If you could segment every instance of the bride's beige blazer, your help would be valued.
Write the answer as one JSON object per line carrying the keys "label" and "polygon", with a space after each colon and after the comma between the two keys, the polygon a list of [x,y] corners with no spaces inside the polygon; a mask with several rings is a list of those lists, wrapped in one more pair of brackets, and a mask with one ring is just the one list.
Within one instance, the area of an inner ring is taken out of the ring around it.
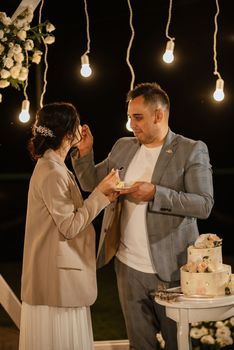
{"label": "bride's beige blazer", "polygon": [[24,248],[21,293],[21,299],[31,305],[43,305],[69,307],[87,306],[92,304],[95,300],[97,295],[96,276],[95,243],[95,233],[92,221],[102,209],[110,203],[106,196],[96,189],[91,193],[87,199],[83,200],[75,179],[62,160],[54,151],[48,150],[37,162],[30,180],[27,211]]}

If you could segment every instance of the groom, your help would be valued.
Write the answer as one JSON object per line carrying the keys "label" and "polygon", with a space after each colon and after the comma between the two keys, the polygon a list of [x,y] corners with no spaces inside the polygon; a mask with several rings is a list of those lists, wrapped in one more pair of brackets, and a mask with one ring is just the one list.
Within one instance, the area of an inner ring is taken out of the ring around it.
{"label": "groom", "polygon": [[165,308],[155,303],[151,296],[151,292],[162,287],[168,288],[179,285],[180,274],[179,269],[186,261],[187,247],[193,243],[199,235],[197,223],[197,219],[206,219],[210,214],[213,204],[213,190],[212,173],[207,146],[201,141],[196,141],[174,133],[169,129],[169,122],[170,102],[167,93],[156,83],[141,83],[128,92],[127,98],[128,106],[128,116],[135,137],[123,137],[116,142],[105,160],[95,166],[92,147],[93,143],[93,138],[88,126],[84,125],[82,129],[82,140],[78,146],[78,152],[72,156],[72,163],[82,189],[86,191],[92,191],[99,181],[113,168],[117,169],[123,167],[120,173],[121,180],[133,185],[125,189],[121,189],[118,200],[107,207],[104,214],[98,253],[98,266],[100,267],[109,262],[111,258],[115,255],[115,267],[120,301],[126,325],[127,332],[130,343],[130,349],[145,350],[158,349],[155,334],[160,331],[165,341],[165,350],[177,350],[176,326],[175,322],[165,316]]}

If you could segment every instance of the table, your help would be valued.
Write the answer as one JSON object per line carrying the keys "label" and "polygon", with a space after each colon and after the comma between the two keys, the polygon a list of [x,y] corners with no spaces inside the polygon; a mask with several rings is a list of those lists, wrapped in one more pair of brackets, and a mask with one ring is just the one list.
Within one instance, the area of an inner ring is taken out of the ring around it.
{"label": "table", "polygon": [[177,334],[178,350],[189,350],[189,323],[198,322],[220,321],[228,318],[234,316],[234,295],[228,295],[226,296],[221,296],[210,298],[196,298],[181,296],[175,301],[168,301],[162,300],[156,297],[155,300],[158,304],[165,306],[166,310],[166,315],[173,320],[177,322]]}

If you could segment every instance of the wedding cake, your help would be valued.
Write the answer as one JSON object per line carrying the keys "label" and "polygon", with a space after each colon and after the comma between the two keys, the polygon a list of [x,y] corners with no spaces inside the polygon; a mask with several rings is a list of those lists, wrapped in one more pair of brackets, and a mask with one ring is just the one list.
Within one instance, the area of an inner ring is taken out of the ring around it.
{"label": "wedding cake", "polygon": [[181,281],[181,291],[186,296],[219,296],[233,293],[232,288],[232,281],[231,266],[229,265],[223,264],[222,255],[222,240],[215,234],[207,233],[209,234],[201,234],[193,245],[188,247],[187,252],[188,253],[187,264],[181,267],[180,271]]}

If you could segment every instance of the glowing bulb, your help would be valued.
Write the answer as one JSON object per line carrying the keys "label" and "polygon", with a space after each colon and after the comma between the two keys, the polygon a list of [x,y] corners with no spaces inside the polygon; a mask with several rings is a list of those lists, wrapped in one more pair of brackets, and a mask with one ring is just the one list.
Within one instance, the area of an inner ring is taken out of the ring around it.
{"label": "glowing bulb", "polygon": [[214,93],[213,94],[214,99],[219,102],[223,100],[225,95],[224,94],[224,90],[223,92],[224,87],[224,83],[223,79],[217,79],[216,84],[216,89]]}
{"label": "glowing bulb", "polygon": [[168,64],[172,62],[173,62],[174,58],[173,51],[174,51],[174,47],[175,45],[173,41],[168,41],[166,46],[166,50],[164,54],[163,53],[163,58],[164,62],[168,63]]}
{"label": "glowing bulb", "polygon": [[133,131],[130,124],[130,118],[128,118],[128,120],[126,124],[126,129],[131,132]]}
{"label": "glowing bulb", "polygon": [[80,72],[83,77],[89,77],[92,73],[92,69],[90,67],[89,63],[89,59],[87,55],[85,53],[82,57],[81,55],[81,66],[82,64]]}
{"label": "glowing bulb", "polygon": [[21,112],[19,115],[19,120],[23,123],[27,123],[30,119],[29,109],[30,103],[28,100],[24,100],[22,103],[22,107]]}

